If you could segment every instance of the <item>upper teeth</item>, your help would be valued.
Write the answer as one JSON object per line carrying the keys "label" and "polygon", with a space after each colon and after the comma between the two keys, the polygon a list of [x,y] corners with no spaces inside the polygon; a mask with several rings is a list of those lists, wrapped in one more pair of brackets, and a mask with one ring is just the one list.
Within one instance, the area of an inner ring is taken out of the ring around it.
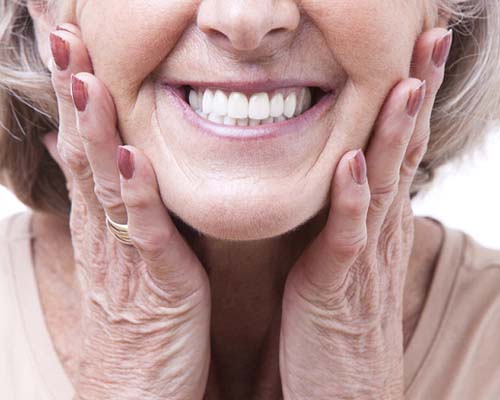
{"label": "upper teeth", "polygon": [[196,112],[203,117],[213,122],[221,123],[227,125],[250,126],[283,121],[297,116],[308,110],[311,106],[311,93],[309,88],[299,88],[290,90],[275,91],[271,95],[265,92],[255,93],[248,98],[245,94],[238,92],[227,93],[221,90],[215,90],[208,89],[198,90],[190,89],[189,96],[189,103]]}

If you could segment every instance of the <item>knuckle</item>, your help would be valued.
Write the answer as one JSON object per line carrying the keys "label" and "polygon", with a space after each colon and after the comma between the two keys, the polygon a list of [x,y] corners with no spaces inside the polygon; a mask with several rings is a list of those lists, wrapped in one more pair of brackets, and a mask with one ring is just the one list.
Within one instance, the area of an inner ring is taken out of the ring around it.
{"label": "knuckle", "polygon": [[385,184],[379,187],[372,188],[371,193],[371,207],[374,211],[378,212],[382,212],[386,210],[389,206],[393,200],[398,190],[400,178],[399,174],[398,176],[388,184]]}
{"label": "knuckle", "polygon": [[153,232],[149,232],[146,234],[141,235],[135,234],[130,234],[135,247],[146,257],[148,261],[153,262],[158,262],[162,260],[167,244],[171,241],[174,234],[173,230],[166,229],[159,231]]}
{"label": "knuckle", "polygon": [[392,133],[388,138],[389,145],[393,148],[397,150],[401,149],[406,148],[408,141],[408,136],[402,133],[401,130],[400,130],[392,132]]}
{"label": "knuckle", "polygon": [[121,198],[120,189],[111,183],[105,184],[96,180],[94,187],[94,191],[97,197],[105,209],[112,212],[115,211],[123,211],[123,202]]}
{"label": "knuckle", "polygon": [[343,264],[350,261],[351,260],[356,257],[358,253],[358,249],[354,247],[345,246],[343,247],[338,247],[336,248],[334,253],[335,259],[338,263]]}
{"label": "knuckle", "polygon": [[82,150],[78,149],[70,143],[66,142],[63,140],[58,142],[57,147],[59,153],[62,161],[68,166],[72,173],[79,175],[84,175],[88,174],[90,167],[86,155]]}
{"label": "knuckle", "polygon": [[143,210],[149,207],[149,200],[148,196],[144,196],[138,192],[132,192],[125,189],[122,193],[122,198],[127,208],[135,212]]}
{"label": "knuckle", "polygon": [[333,282],[327,281],[318,281],[317,278],[311,275],[308,269],[304,269],[298,273],[290,274],[287,284],[294,290],[288,290],[284,292],[283,302],[287,303],[290,301],[294,302],[294,299],[289,297],[290,293],[294,292],[306,303],[312,306],[310,310],[311,314],[318,318],[313,318],[313,320],[321,321],[325,319],[320,317],[326,312],[336,312],[340,313],[345,307],[346,303],[345,298],[345,294],[347,283],[350,279],[348,274],[344,277],[340,277]]}
{"label": "knuckle", "polygon": [[413,155],[415,159],[422,159],[426,152],[427,152],[429,143],[429,129],[426,129],[426,132],[421,136],[424,137],[420,139],[414,144],[412,144],[408,151],[409,156]]}
{"label": "knuckle", "polygon": [[367,195],[363,195],[357,196],[345,196],[341,201],[340,207],[342,208],[344,214],[351,216],[358,216],[363,215],[365,211],[369,200]]}
{"label": "knuckle", "polygon": [[372,199],[370,207],[372,212],[373,213],[377,216],[381,215],[386,211],[389,206],[389,201],[388,197],[383,197],[373,196]]}
{"label": "knuckle", "polygon": [[388,129],[385,134],[385,141],[390,148],[390,149],[399,150],[406,148],[409,138],[407,133],[408,127],[402,123],[400,124],[396,124],[395,126]]}
{"label": "knuckle", "polygon": [[[122,201],[118,200],[114,203],[105,203],[101,201],[102,206],[109,216],[120,216],[116,218],[123,218],[121,217],[122,215],[126,222],[127,217],[126,210]],[[118,222],[120,221],[115,221]]]}
{"label": "knuckle", "polygon": [[423,139],[419,139],[416,143],[411,145],[408,149],[407,154],[404,160],[402,167],[402,172],[408,175],[413,175],[414,171],[418,166],[420,164],[428,149],[428,134],[426,134]]}
{"label": "knuckle", "polygon": [[[58,98],[63,102],[69,106],[74,107],[74,102],[72,94],[70,90],[64,86],[57,91],[58,95]],[[66,81],[65,84],[67,83]]]}
{"label": "knuckle", "polygon": [[69,80],[67,76],[59,74],[52,74],[52,85],[60,104],[61,102],[73,105],[73,98],[71,92]]}
{"label": "knuckle", "polygon": [[360,232],[357,232],[351,235],[345,235],[344,237],[332,238],[333,243],[332,246],[334,256],[336,261],[340,263],[344,263],[349,261],[356,257],[363,252],[366,247],[367,241],[366,231],[364,230]]}
{"label": "knuckle", "polygon": [[419,148],[423,150],[426,150],[428,146],[430,137],[430,121],[427,121],[425,125],[418,129],[417,130],[414,135],[414,138],[408,147],[412,149]]}
{"label": "knuckle", "polygon": [[444,71],[440,70],[435,70],[431,76],[427,80],[427,84],[426,99],[434,99],[441,87],[444,81]]}
{"label": "knuckle", "polygon": [[399,260],[402,252],[400,244],[401,233],[398,227],[388,224],[382,227],[381,232],[379,236],[379,246],[382,252],[382,258],[385,266],[392,266],[395,260]]}

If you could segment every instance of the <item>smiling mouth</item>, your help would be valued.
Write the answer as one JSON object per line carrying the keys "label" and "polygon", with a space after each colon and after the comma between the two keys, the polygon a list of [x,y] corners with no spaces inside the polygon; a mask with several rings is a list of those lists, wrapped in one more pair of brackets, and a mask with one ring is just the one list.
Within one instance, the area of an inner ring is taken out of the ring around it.
{"label": "smiling mouth", "polygon": [[316,87],[296,87],[282,88],[266,92],[262,91],[254,93],[224,90],[220,88],[207,88],[187,86],[181,88],[182,97],[187,104],[202,118],[216,124],[238,127],[268,125],[283,122],[298,117],[319,103],[321,99],[330,93]]}

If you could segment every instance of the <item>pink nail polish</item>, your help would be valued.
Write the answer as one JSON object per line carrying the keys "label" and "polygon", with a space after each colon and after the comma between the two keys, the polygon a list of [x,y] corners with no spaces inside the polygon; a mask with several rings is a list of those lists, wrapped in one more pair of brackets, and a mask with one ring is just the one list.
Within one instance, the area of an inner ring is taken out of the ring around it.
{"label": "pink nail polish", "polygon": [[128,180],[132,178],[134,173],[135,168],[134,164],[133,155],[129,150],[119,145],[117,152],[117,163],[120,173],[124,179]]}
{"label": "pink nail polish", "polygon": [[433,51],[432,58],[434,65],[438,68],[442,67],[446,62],[450,52],[452,40],[452,28],[443,37],[436,41]]}
{"label": "pink nail polish", "polygon": [[63,71],[67,69],[69,64],[69,44],[65,40],[51,32],[50,35],[50,42],[53,58],[59,70]]}
{"label": "pink nail polish", "polygon": [[75,75],[71,75],[72,87],[72,94],[75,106],[79,112],[85,111],[88,101],[88,91],[86,85],[86,83],[79,79]]}
{"label": "pink nail polish", "polygon": [[349,160],[349,163],[352,177],[357,184],[362,185],[366,183],[367,177],[367,173],[366,160],[362,149],[359,149],[354,157]]}
{"label": "pink nail polish", "polygon": [[407,109],[407,114],[412,118],[416,116],[422,106],[425,97],[426,91],[426,81],[422,81],[419,87],[411,92],[409,96],[406,109]]}

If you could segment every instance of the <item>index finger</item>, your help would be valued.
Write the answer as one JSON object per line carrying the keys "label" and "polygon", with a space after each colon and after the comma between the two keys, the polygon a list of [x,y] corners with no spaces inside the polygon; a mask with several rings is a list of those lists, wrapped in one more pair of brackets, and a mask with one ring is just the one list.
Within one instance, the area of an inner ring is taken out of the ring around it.
{"label": "index finger", "polygon": [[440,28],[436,28],[422,34],[415,47],[414,56],[414,67],[412,72],[414,76],[427,82],[427,86],[426,95],[420,112],[417,119],[414,133],[409,143],[401,173],[401,187],[400,191],[401,195],[407,195],[414,178],[416,170],[427,150],[430,137],[431,123],[431,118],[435,103],[437,94],[444,80],[445,66],[451,47],[452,39],[452,30],[447,30]]}
{"label": "index finger", "polygon": [[[83,71],[93,71],[88,53],[83,44],[73,32],[68,30],[67,24],[63,24],[64,30],[60,29],[50,33],[50,42],[52,54],[51,64],[52,84],[57,98],[59,126],[57,148],[64,165],[74,178],[74,184],[87,194],[93,191],[92,184],[88,178],[89,172],[89,166],[77,126],[77,120],[71,90],[71,75]],[[78,29],[72,29],[78,33]]]}

